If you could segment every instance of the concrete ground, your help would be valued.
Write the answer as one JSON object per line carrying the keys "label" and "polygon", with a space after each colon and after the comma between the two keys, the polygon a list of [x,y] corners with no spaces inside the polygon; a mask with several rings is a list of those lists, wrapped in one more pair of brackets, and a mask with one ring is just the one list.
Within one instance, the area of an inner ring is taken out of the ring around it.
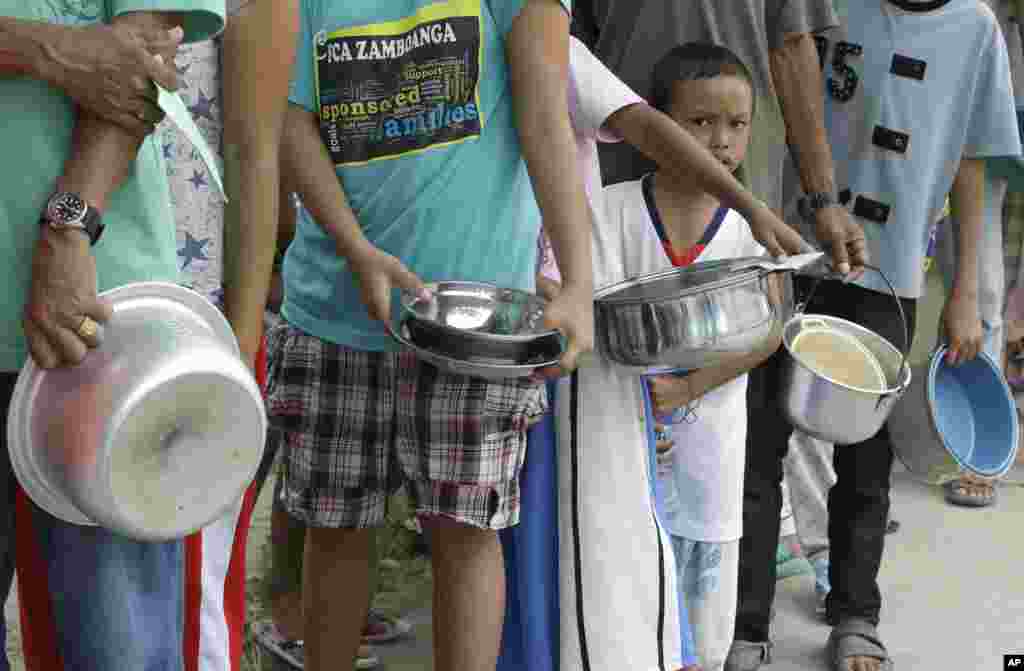
{"label": "concrete ground", "polygon": [[[1007,483],[999,489],[999,503],[992,509],[972,510],[954,508],[943,503],[940,489],[918,484],[899,468],[894,478],[893,517],[902,523],[899,532],[889,537],[880,578],[885,603],[880,631],[900,671],[982,671],[1002,669],[1003,654],[1024,652],[1024,535],[1020,520],[1024,519],[1024,487]],[[798,577],[779,582],[777,605],[775,663],[765,668],[769,671],[826,671],[828,667],[822,650],[829,630],[813,613],[813,585],[810,577]],[[432,668],[430,610],[426,609],[406,614],[415,627],[412,638],[378,649],[387,671],[427,671]],[[917,361],[931,349],[942,296],[940,287],[932,286],[919,314],[920,336],[913,358]],[[250,542],[250,570],[261,570],[255,562],[266,539],[269,487],[261,499]],[[13,597],[6,610],[8,623],[14,626],[8,645],[12,649],[18,640]],[[12,656],[12,668],[21,671],[20,656]],[[1024,481],[1024,469],[1011,476],[1012,481]]]}

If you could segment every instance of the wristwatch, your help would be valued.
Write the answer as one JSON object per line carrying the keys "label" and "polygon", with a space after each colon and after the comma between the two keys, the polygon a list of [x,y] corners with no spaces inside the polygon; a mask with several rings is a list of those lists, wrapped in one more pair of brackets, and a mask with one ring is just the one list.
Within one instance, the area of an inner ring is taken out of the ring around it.
{"label": "wristwatch", "polygon": [[57,192],[51,196],[47,203],[41,220],[54,230],[60,231],[78,229],[89,237],[91,245],[95,245],[99,240],[104,228],[100,221],[101,215],[99,211],[87,203],[83,198],[71,192]]}
{"label": "wristwatch", "polygon": [[798,203],[798,210],[800,215],[807,221],[812,221],[818,211],[838,204],[837,200],[833,194],[829,192],[811,192],[800,199]]}

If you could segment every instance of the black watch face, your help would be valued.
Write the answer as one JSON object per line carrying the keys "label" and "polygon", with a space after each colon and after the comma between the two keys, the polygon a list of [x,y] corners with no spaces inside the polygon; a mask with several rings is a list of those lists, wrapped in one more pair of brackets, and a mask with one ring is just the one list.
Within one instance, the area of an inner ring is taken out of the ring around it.
{"label": "black watch face", "polygon": [[51,202],[48,208],[48,218],[52,221],[59,224],[65,224],[75,222],[80,222],[85,215],[87,207],[85,202],[79,197],[71,193],[60,193]]}

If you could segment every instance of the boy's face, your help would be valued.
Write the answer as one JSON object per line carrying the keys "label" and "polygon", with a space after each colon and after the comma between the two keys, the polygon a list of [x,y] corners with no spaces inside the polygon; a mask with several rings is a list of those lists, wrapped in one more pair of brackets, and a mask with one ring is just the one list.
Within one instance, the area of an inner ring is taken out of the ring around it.
{"label": "boy's face", "polygon": [[731,171],[735,171],[744,159],[750,137],[750,127],[753,102],[751,86],[744,78],[733,75],[721,75],[714,78],[675,82],[672,87],[668,114],[678,123],[693,134],[720,161]]}

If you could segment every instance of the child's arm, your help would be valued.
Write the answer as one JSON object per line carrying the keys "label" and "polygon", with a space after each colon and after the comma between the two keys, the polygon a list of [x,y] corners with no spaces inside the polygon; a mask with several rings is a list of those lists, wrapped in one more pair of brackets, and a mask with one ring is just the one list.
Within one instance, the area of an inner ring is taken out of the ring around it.
{"label": "child's arm", "polygon": [[610,129],[657,163],[659,168],[688,180],[695,180],[703,190],[719,199],[723,204],[737,211],[746,218],[756,239],[773,255],[796,254],[806,250],[808,246],[798,233],[778,218],[774,212],[751,194],[716,158],[687,131],[666,115],[646,104],[635,104],[624,108],[611,115],[606,123]]}
{"label": "child's arm", "polygon": [[978,256],[981,237],[984,231],[986,212],[985,163],[983,159],[962,158],[952,189],[950,200],[952,213],[959,226],[959,234],[957,245],[956,272],[952,288],[943,312],[943,323],[949,349],[947,360],[954,364],[970,360],[978,355],[983,337],[978,302]]}
{"label": "child's arm", "polygon": [[522,151],[562,278],[562,289],[546,310],[546,320],[550,327],[560,329],[569,341],[560,363],[563,370],[573,370],[579,355],[593,348],[593,280],[591,260],[590,220],[577,159],[577,150],[568,115],[568,98],[569,17],[558,0],[527,0],[511,27],[506,48],[516,120]]}
{"label": "child's arm", "polygon": [[671,414],[676,409],[685,407],[709,392],[727,383],[757,367],[771,356],[780,346],[782,340],[781,331],[760,348],[721,365],[708,367],[693,371],[683,377],[671,375],[652,376],[649,380],[649,386],[654,412],[658,416]]}
{"label": "child's arm", "polygon": [[315,220],[335,241],[338,254],[347,260],[351,271],[357,276],[363,300],[371,317],[386,323],[390,320],[390,301],[392,289],[399,288],[411,291],[423,291],[422,282],[397,259],[377,248],[367,240],[347,201],[334,167],[320,136],[317,116],[299,105],[289,103],[282,138],[282,151],[283,167],[296,189],[305,207]]}
{"label": "child's arm", "polygon": [[282,127],[287,104],[287,94],[299,24],[299,4],[297,0],[280,0],[276,2],[251,2],[229,21],[222,43],[222,89],[224,118],[223,133],[225,180],[231,195],[224,212],[224,287],[225,311],[237,338],[244,359],[253,368],[264,330],[264,311],[273,281],[273,265],[279,210],[288,213],[290,201],[277,201]]}

